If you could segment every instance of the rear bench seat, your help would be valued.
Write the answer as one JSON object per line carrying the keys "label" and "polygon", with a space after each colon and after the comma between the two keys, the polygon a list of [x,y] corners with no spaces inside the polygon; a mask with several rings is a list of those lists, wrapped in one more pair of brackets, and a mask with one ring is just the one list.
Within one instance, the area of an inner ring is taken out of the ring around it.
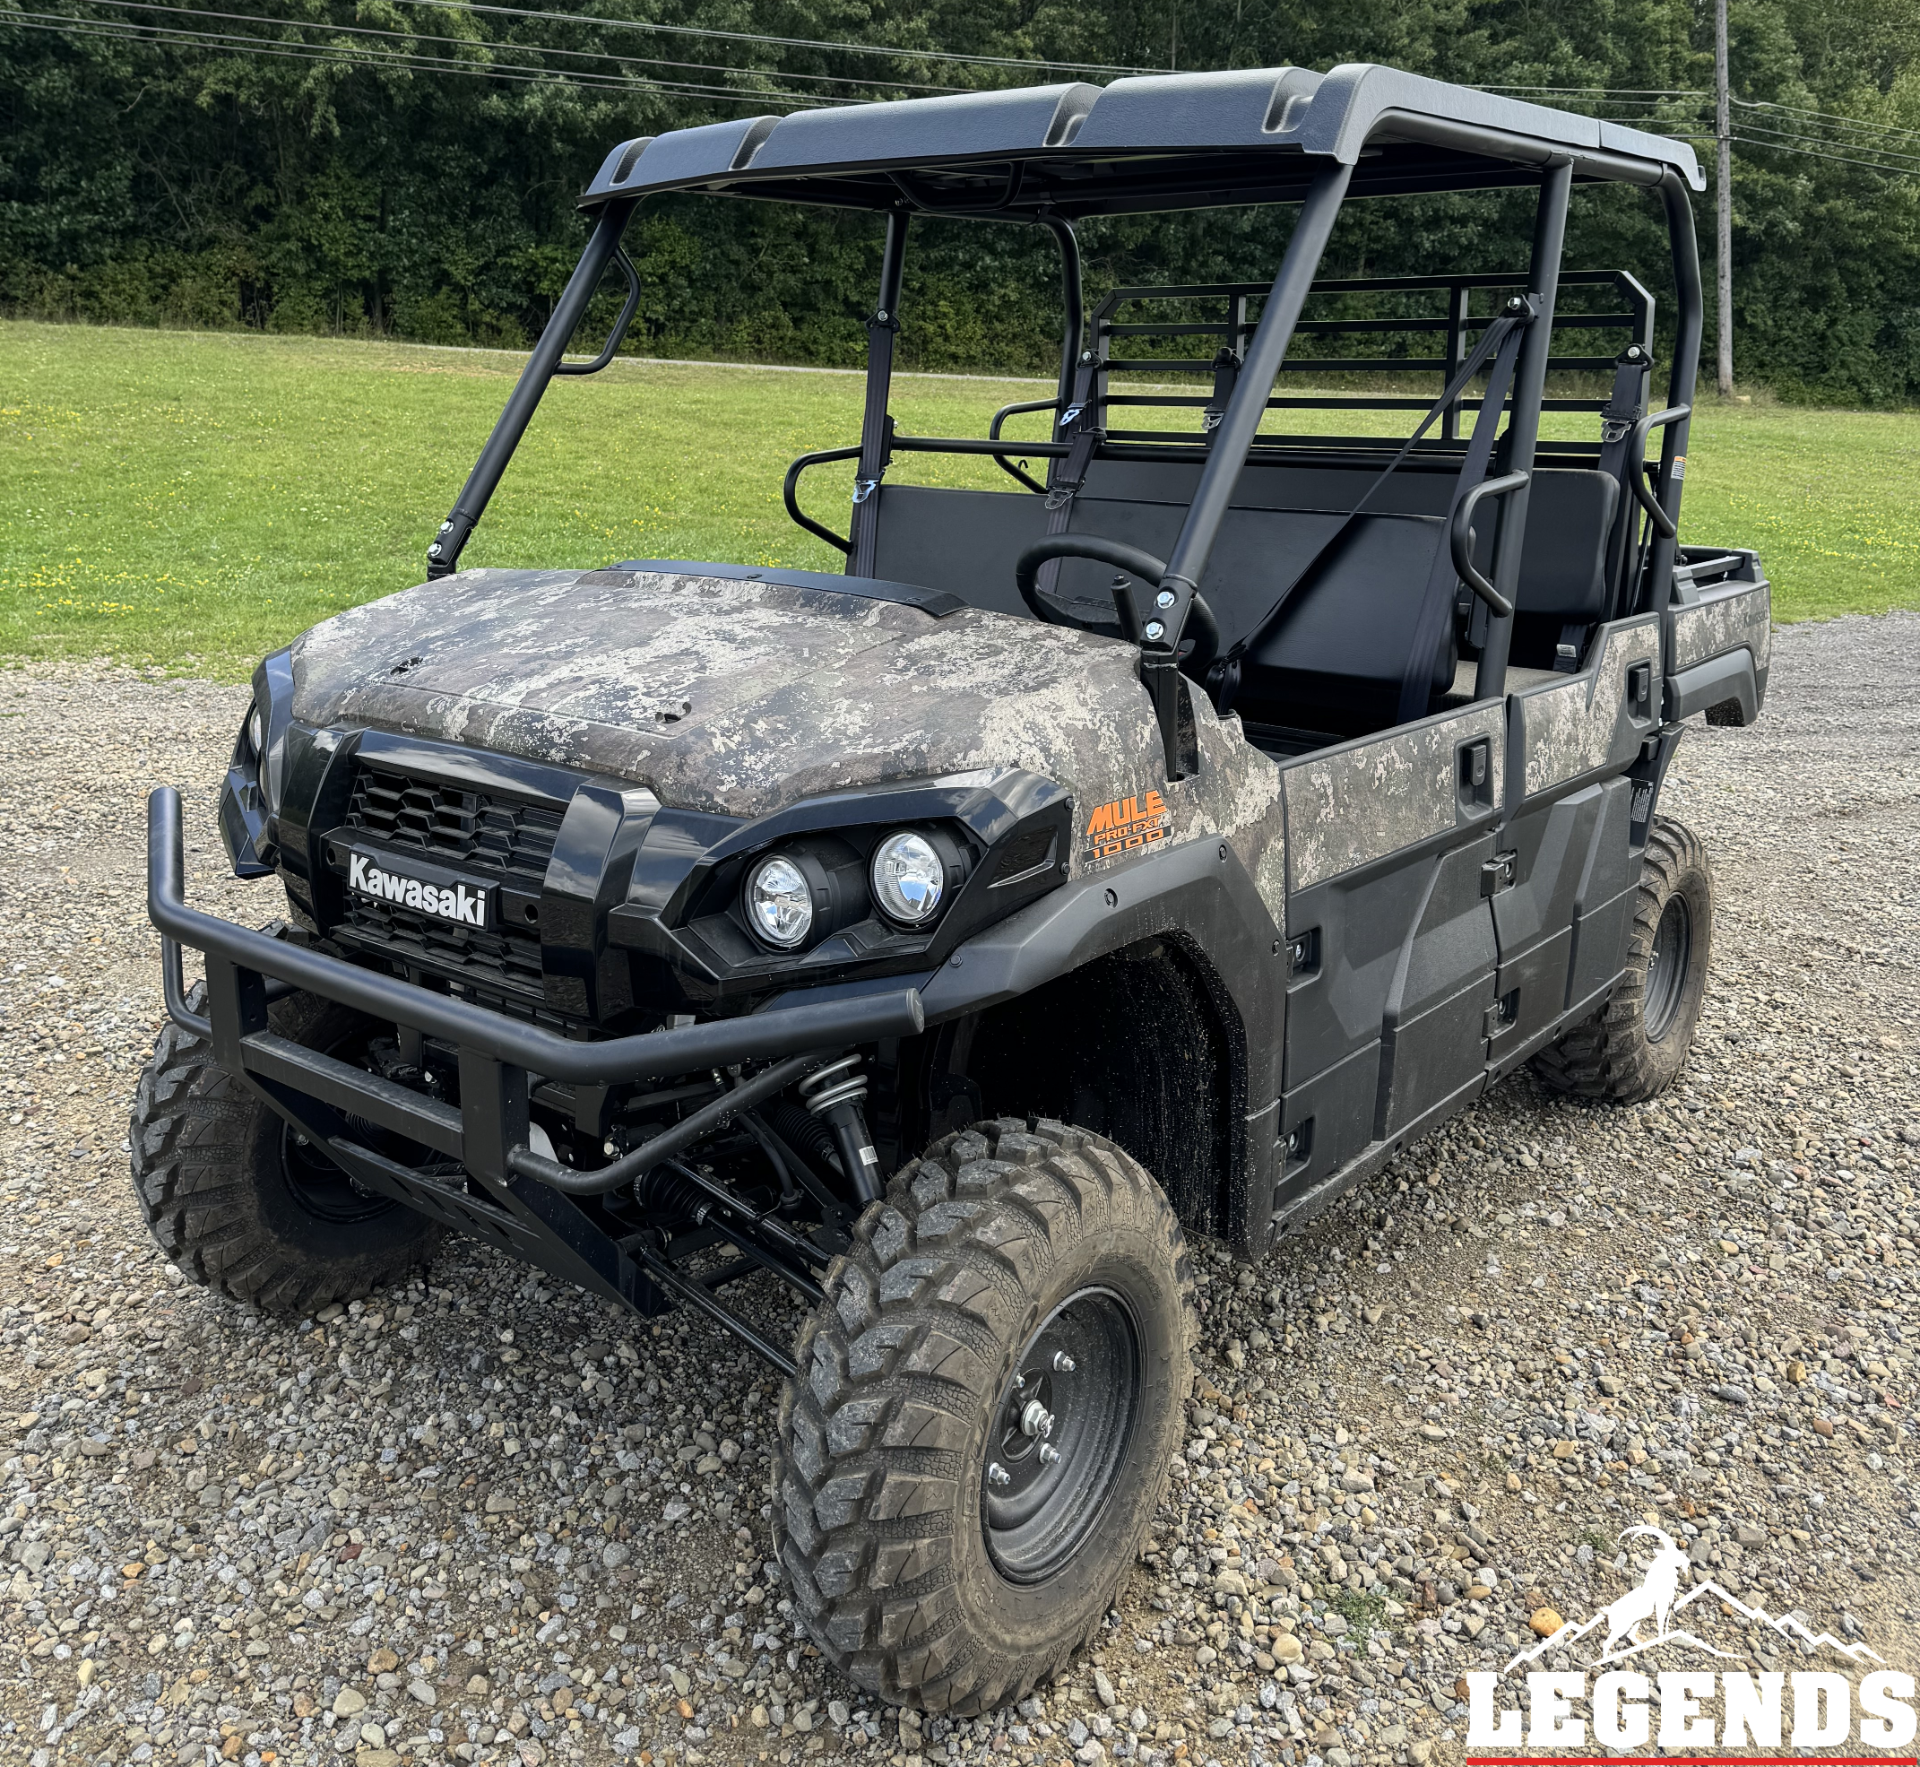
{"label": "rear bench seat", "polygon": [[[1354,736],[1394,723],[1414,625],[1457,475],[1410,462],[1391,476],[1341,543],[1296,590],[1244,666],[1237,707],[1249,721]],[[948,591],[979,607],[1024,616],[1013,575],[1019,553],[1047,533],[1044,499],[1027,493],[959,490],[886,483],[881,486],[875,576]],[[1378,470],[1257,464],[1247,466],[1200,585],[1229,643],[1253,630],[1294,572],[1333,534]],[[1565,624],[1589,624],[1605,617],[1607,544],[1618,508],[1618,481],[1595,470],[1544,469],[1535,475],[1520,577],[1515,657],[1546,646]],[[1201,470],[1198,463],[1094,462],[1067,530],[1127,542],[1163,558],[1171,552]],[[1068,559],[1056,583],[1061,597],[1087,604],[1086,618],[1111,618],[1111,567]],[[1429,660],[1435,696],[1453,687],[1456,660],[1450,646]],[[1491,549],[1491,520],[1483,523],[1476,554],[1484,566]]]}

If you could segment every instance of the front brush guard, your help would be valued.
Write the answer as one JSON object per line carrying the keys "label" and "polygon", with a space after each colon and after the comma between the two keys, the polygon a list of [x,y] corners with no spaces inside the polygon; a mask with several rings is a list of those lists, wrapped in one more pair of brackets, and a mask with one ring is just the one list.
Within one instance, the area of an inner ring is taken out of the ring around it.
{"label": "front brush guard", "polygon": [[[851,1045],[915,1035],[925,1026],[919,994],[906,989],[598,1041],[577,1041],[186,906],[181,813],[178,791],[162,786],[148,798],[148,912],[162,939],[163,989],[170,1018],[211,1046],[215,1062],[239,1077],[358,1183],[589,1291],[650,1314],[663,1310],[663,1289],[699,1307],[785,1373],[791,1361],[715,1300],[709,1285],[674,1272],[647,1231],[633,1232],[596,1197],[567,1195],[534,1176],[548,1163],[530,1149],[529,1094],[541,1078],[591,1086],[663,1079],[781,1057],[829,1058]],[[457,1053],[460,1104],[442,1102],[276,1035],[267,1020],[270,1001],[297,988],[452,1045]],[[357,1118],[433,1151],[438,1170],[417,1170],[368,1147],[351,1122]],[[198,948],[206,958],[206,1012],[186,1007],[181,947]]]}

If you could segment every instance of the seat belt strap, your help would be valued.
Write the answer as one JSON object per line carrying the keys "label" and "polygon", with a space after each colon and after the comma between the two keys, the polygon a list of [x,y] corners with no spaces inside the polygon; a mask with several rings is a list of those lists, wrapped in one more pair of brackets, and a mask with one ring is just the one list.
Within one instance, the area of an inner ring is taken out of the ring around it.
{"label": "seat belt strap", "polygon": [[1418,442],[1508,339],[1517,336],[1528,316],[1500,316],[1489,325],[1472,351],[1395,456],[1378,475],[1284,587],[1249,633],[1234,642],[1208,669],[1207,686],[1217,710],[1223,714],[1231,708],[1239,692],[1243,657],[1258,643],[1300,583],[1307,580],[1351,528],[1375,493],[1409,456]]}
{"label": "seat belt strap", "polygon": [[1453,565],[1449,539],[1453,514],[1471,487],[1485,480],[1524,331],[1518,324],[1501,341],[1492,366],[1465,457],[1456,483],[1411,637],[1395,723],[1404,724],[1425,715],[1431,698],[1435,659],[1450,630],[1459,579]]}
{"label": "seat belt strap", "polygon": [[[1633,495],[1631,476],[1641,470],[1639,457],[1629,458],[1633,430],[1646,411],[1648,380],[1654,362],[1645,348],[1637,343],[1628,345],[1616,359],[1616,376],[1610,397],[1602,412],[1602,446],[1596,469],[1614,478],[1619,486],[1619,506],[1607,544],[1605,581],[1608,587],[1609,612],[1624,583],[1638,580],[1637,550],[1633,545],[1638,526],[1638,504]],[[1635,550],[1637,555],[1629,562],[1628,551]]]}
{"label": "seat belt strap", "polygon": [[1222,421],[1234,391],[1242,366],[1240,358],[1229,348],[1223,346],[1216,354],[1213,364],[1214,382],[1210,398],[1202,413],[1202,432],[1210,449],[1214,434]]}
{"label": "seat belt strap", "polygon": [[846,575],[871,577],[874,573],[878,534],[879,499],[877,495],[891,458],[895,425],[887,408],[899,324],[897,313],[877,313],[868,320],[868,360],[861,444],[852,499],[851,542]]}
{"label": "seat belt strap", "polygon": [[[1071,521],[1073,501],[1083,487],[1094,454],[1104,437],[1104,429],[1098,422],[1092,404],[1094,364],[1083,363],[1077,368],[1072,401],[1059,418],[1058,432],[1070,442],[1068,455],[1056,460],[1048,481],[1046,533],[1049,537],[1065,533]],[[1040,592],[1052,594],[1061,568],[1062,560],[1051,560],[1043,564],[1035,579]]]}

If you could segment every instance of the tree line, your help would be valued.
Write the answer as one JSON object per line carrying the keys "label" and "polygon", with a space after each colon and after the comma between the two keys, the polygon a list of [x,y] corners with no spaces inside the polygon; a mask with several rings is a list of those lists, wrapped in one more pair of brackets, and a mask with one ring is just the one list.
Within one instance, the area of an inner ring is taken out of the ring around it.
{"label": "tree line", "polygon": [[[1687,136],[1711,168],[1712,0],[1352,0],[1338,8],[1287,0],[554,0],[549,7],[437,0],[0,0],[0,308],[17,316],[336,333],[519,347],[542,325],[584,238],[573,199],[612,144],[635,135],[798,105],[1156,70],[1379,61]],[[1920,9],[1905,0],[1733,0],[1734,316],[1739,377],[1791,398],[1891,405],[1920,397]],[[881,237],[877,220],[763,203],[667,198],[644,208],[629,235],[645,290],[629,346],[651,354],[849,364],[862,360]],[[1054,247],[1033,229],[954,221],[917,224],[903,303],[902,360],[923,369],[1047,371],[1058,330]],[[1531,197],[1511,192],[1348,207],[1327,270],[1346,276],[1523,266]],[[1083,230],[1091,289],[1168,280],[1258,279],[1272,273],[1286,217],[1234,211],[1103,220]],[[1616,189],[1576,197],[1568,264],[1636,270],[1664,293],[1664,248],[1656,208]],[[1711,250],[1711,191],[1697,203],[1704,252]]]}

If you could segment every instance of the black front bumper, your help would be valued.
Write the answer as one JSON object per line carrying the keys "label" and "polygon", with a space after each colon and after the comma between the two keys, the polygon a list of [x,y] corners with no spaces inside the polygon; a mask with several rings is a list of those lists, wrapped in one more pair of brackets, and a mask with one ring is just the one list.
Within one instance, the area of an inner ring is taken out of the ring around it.
{"label": "black front bumper", "polygon": [[[288,1121],[321,1146],[356,1182],[575,1283],[648,1312],[658,1311],[657,1262],[646,1245],[616,1235],[594,1200],[566,1196],[515,1167],[530,1151],[530,1091],[543,1079],[590,1087],[702,1073],[748,1061],[819,1053],[920,1032],[925,1022],[917,991],[902,989],[597,1041],[576,1040],[193,909],[185,904],[180,800],[176,790],[163,786],[149,796],[148,909],[161,936],[165,1004],[174,1023],[211,1044],[214,1061],[245,1081]],[[314,994],[450,1045],[457,1054],[458,1105],[443,1102],[278,1036],[269,1025],[269,1002],[294,989]],[[404,1138],[437,1156],[420,1168],[402,1164],[367,1146],[355,1119]],[[182,946],[205,954],[206,1012],[189,1011],[182,986]]]}

